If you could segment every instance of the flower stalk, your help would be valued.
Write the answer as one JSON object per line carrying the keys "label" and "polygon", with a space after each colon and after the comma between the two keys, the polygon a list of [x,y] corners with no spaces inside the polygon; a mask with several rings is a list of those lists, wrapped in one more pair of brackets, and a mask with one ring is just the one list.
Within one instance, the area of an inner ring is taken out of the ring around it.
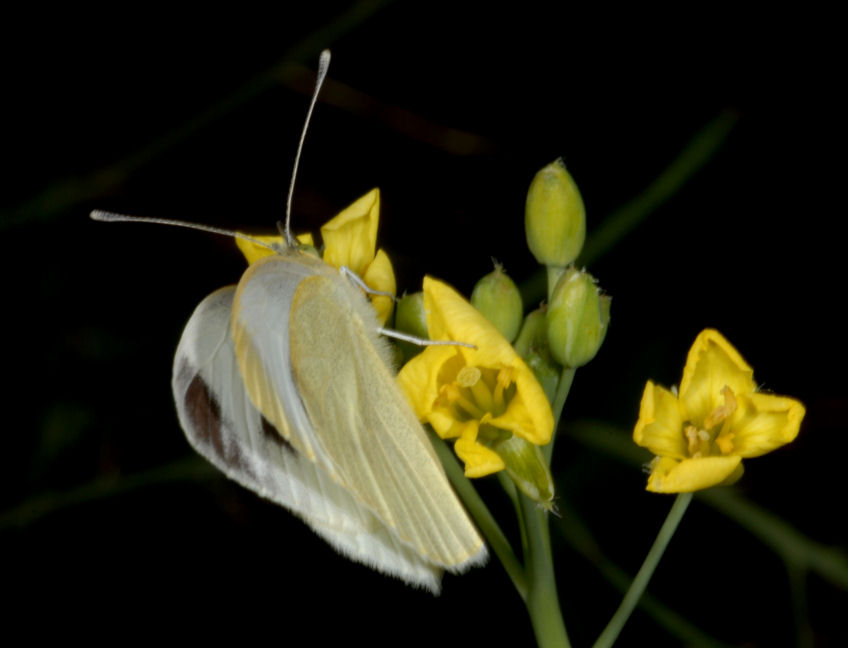
{"label": "flower stalk", "polygon": [[607,648],[613,645],[642,595],[692,499],[692,492],[678,495],[651,548],[619,607],[608,624],[595,643],[593,648]]}

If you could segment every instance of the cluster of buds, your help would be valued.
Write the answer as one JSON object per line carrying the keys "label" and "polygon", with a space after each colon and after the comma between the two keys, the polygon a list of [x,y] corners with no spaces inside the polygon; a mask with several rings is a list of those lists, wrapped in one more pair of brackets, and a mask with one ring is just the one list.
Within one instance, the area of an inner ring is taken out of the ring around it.
{"label": "cluster of buds", "polygon": [[[560,159],[540,170],[532,181],[527,194],[525,222],[528,247],[548,274],[548,304],[525,315],[523,300],[516,285],[499,266],[476,283],[470,302],[494,332],[485,339],[487,363],[476,365],[483,356],[450,356],[450,352],[427,351],[434,358],[432,367],[425,372],[426,360],[411,362],[403,369],[401,382],[414,391],[433,383],[434,400],[418,403],[419,414],[444,438],[454,438],[456,452],[465,460],[467,476],[479,476],[502,470],[521,492],[548,509],[553,506],[554,486],[543,446],[551,439],[554,417],[550,406],[555,400],[562,376],[590,361],[597,353],[607,332],[611,299],[601,293],[592,276],[574,265],[585,241],[585,210],[580,192]],[[419,293],[401,298],[396,311],[396,328],[423,338],[434,334],[434,327],[462,330],[460,341],[471,342],[483,326],[470,324],[475,318],[458,303],[446,304],[444,290],[439,304],[431,297]],[[421,350],[407,347],[402,350],[407,358]],[[548,430],[526,428],[531,419]],[[524,375],[538,385],[531,390]],[[437,362],[438,352],[447,357]],[[472,374],[480,380],[468,382]]]}
{"label": "cluster of buds", "polygon": [[[528,247],[539,263],[547,268],[549,285],[547,306],[534,310],[525,317],[521,296],[514,282],[498,267],[479,281],[472,292],[471,303],[492,322],[515,347],[537,378],[549,400],[553,402],[563,369],[575,369],[586,364],[595,357],[605,337],[610,317],[610,298],[602,293],[592,275],[574,265],[583,247],[586,230],[585,208],[578,187],[560,159],[540,170],[532,180],[526,197],[525,226]],[[544,502],[554,494],[547,463],[537,447],[514,437],[494,448],[504,460],[507,473],[521,490],[537,501]]]}
{"label": "cluster of buds", "polygon": [[560,158],[540,170],[534,177],[528,190],[525,214],[525,226],[528,246],[538,262],[548,268],[549,288],[549,301],[546,318],[548,347],[554,360],[564,367],[577,368],[587,363],[595,356],[605,337],[610,315],[610,298],[602,295],[592,275],[573,266],[583,246],[586,228],[585,209],[582,198],[573,179]]}

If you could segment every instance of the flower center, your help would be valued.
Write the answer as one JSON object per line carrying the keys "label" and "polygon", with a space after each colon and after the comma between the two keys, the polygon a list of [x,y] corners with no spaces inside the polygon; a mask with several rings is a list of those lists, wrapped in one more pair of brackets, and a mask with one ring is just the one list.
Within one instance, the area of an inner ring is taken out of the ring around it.
{"label": "flower center", "polygon": [[480,433],[491,440],[503,437],[504,431],[488,424],[491,420],[504,414],[515,393],[514,372],[512,368],[493,369],[484,367],[464,366],[456,374],[455,378],[442,384],[439,395],[440,404],[449,408],[452,418],[461,421],[476,419],[480,422]]}
{"label": "flower center", "polygon": [[684,434],[688,445],[687,449],[690,457],[695,458],[718,455],[729,455],[733,450],[733,441],[735,434],[730,428],[730,418],[737,408],[737,401],[734,393],[730,387],[725,385],[720,392],[724,399],[724,403],[716,407],[704,420],[702,426],[697,426],[691,423],[684,423]]}

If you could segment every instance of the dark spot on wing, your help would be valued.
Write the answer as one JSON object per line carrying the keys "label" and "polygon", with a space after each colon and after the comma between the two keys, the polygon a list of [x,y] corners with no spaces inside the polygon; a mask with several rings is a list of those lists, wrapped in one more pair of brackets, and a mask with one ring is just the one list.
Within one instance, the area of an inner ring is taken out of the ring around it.
{"label": "dark spot on wing", "polygon": [[[222,427],[220,406],[208,386],[199,374],[195,374],[186,390],[185,401],[186,410],[198,439],[204,445],[213,449],[218,456],[224,457],[224,445],[222,437]],[[183,365],[181,371],[190,369],[187,365]]]}
{"label": "dark spot on wing", "polygon": [[219,402],[199,373],[196,373],[187,362],[180,367],[180,379],[184,381],[191,376],[185,395],[186,410],[191,422],[191,431],[185,431],[193,437],[192,442],[206,458],[211,460],[213,455],[230,468],[253,479],[257,477],[251,464],[244,455],[240,440],[232,428],[232,423],[223,420]]}
{"label": "dark spot on wing", "polygon": [[262,431],[266,439],[275,444],[278,445],[293,456],[297,458],[297,451],[269,421],[263,416],[261,418]]}

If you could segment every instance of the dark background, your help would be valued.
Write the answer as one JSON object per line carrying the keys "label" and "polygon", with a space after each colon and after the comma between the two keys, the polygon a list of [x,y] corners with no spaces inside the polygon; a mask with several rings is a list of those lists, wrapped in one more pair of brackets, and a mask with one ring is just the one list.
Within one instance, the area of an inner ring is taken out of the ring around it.
{"label": "dark background", "polygon": [[[596,361],[576,374],[554,460],[564,515],[554,526],[587,523],[607,558],[634,574],[672,500],[646,493],[641,472],[568,437],[585,419],[602,419],[630,434],[644,381],[678,382],[688,347],[702,327],[717,327],[741,350],[766,388],[802,399],[809,413],[796,443],[748,464],[740,492],[819,542],[844,547],[845,357],[842,337],[844,180],[842,110],[833,100],[844,78],[832,16],[742,12],[714,5],[681,13],[603,11],[592,15],[570,5],[532,1],[501,13],[482,3],[324,3],[274,15],[121,13],[9,16],[3,40],[3,187],[0,208],[8,378],[0,486],[3,587],[14,596],[6,627],[26,622],[30,630],[76,632],[116,640],[142,632],[216,635],[226,629],[288,643],[367,641],[377,645],[422,641],[528,645],[533,635],[520,601],[496,561],[461,578],[447,576],[438,600],[340,558],[294,517],[228,482],[194,459],[175,420],[169,385],[172,357],[183,326],[196,304],[212,290],[237,280],[245,267],[231,240],[184,230],[89,222],[92,207],[269,232],[280,217],[319,50],[330,46],[335,58],[305,146],[294,202],[294,228],[311,231],[373,186],[382,191],[381,243],[393,257],[401,288],[415,290],[425,272],[444,278],[467,294],[495,257],[519,281],[536,269],[522,238],[525,189],[538,169],[562,155],[585,197],[590,232],[653,182],[695,135],[717,118],[733,126],[712,159],[635,231],[589,268],[613,299],[610,334]],[[745,531],[696,499],[649,591],[718,640],[737,645],[792,645],[796,640],[788,577],[779,558]],[[554,530],[563,614],[575,645],[591,643],[617,605],[618,593]],[[848,641],[839,613],[848,602],[844,591],[810,574],[805,633],[822,646]],[[680,643],[639,611],[622,636],[622,645]],[[508,533],[515,533],[494,483],[482,487]]]}

